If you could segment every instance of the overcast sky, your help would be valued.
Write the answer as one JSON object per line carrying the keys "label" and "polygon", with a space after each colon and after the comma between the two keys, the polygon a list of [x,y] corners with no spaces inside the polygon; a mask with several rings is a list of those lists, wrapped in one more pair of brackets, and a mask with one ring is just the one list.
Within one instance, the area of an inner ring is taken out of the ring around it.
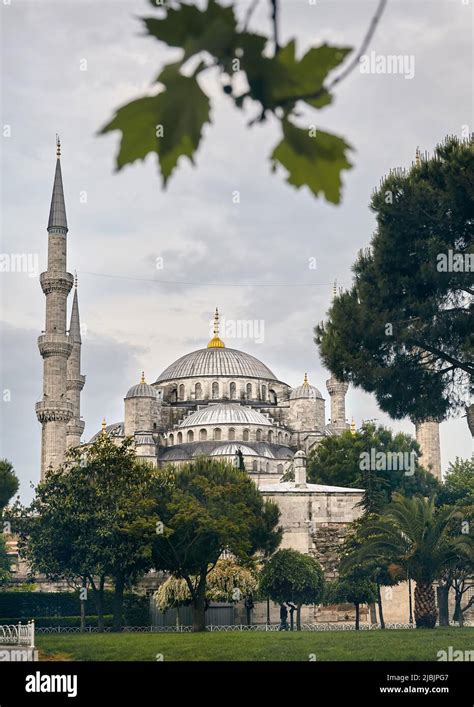
{"label": "overcast sky", "polygon": [[[216,305],[227,320],[263,320],[264,340],[226,339],[227,345],[257,355],[281,379],[294,386],[302,382],[304,371],[328,399],[325,383],[329,373],[322,366],[313,343],[313,326],[325,317],[334,280],[347,287],[351,280],[351,266],[359,249],[369,244],[375,220],[368,208],[371,192],[390,167],[411,165],[416,147],[429,150],[448,133],[461,134],[464,126],[472,127],[472,5],[459,0],[390,1],[369,51],[414,57],[415,76],[362,74],[358,69],[338,87],[333,105],[310,115],[319,128],[341,135],[354,147],[352,171],[344,173],[344,199],[337,208],[287,184],[283,170],[271,173],[268,157],[279,138],[278,125],[272,121],[249,129],[246,124],[256,111],[237,112],[222,92],[218,76],[210,71],[201,84],[212,97],[212,124],[206,127],[194,168],[184,159],[163,193],[154,155],[114,174],[119,133],[95,136],[117,107],[154,89],[151,84],[162,65],[176,59],[178,53],[143,35],[138,16],[153,14],[146,0],[64,0],[60,2],[12,0],[1,5],[2,41],[3,125],[10,126],[12,136],[2,139],[2,252],[39,254],[39,271],[46,269],[47,222],[55,162],[55,132],[61,135],[63,176],[68,220],[68,269],[78,271],[80,312],[83,326],[83,371],[87,378],[81,401],[87,440],[99,429],[103,416],[110,423],[123,419],[123,396],[144,370],[150,383],[175,359],[208,343],[209,321]],[[40,428],[33,407],[42,394],[42,361],[35,340],[44,327],[45,300],[36,275],[2,272],[0,281],[2,302],[1,389],[11,391],[11,400],[2,402],[1,455],[11,459],[21,480],[22,499],[29,500],[40,473]],[[281,16],[282,41],[297,37],[298,52],[322,42],[358,47],[367,29],[377,1],[283,0]],[[397,430],[414,431],[409,421],[391,421],[368,395],[352,388],[347,397],[347,415],[359,423],[373,417]],[[441,425],[443,470],[456,456],[467,457],[471,452],[471,438],[464,418]],[[264,32],[269,26],[268,2],[261,1],[250,28]],[[241,17],[251,0],[237,2]],[[316,258],[317,270],[308,270],[308,258]],[[156,258],[164,258],[164,269],[156,271]],[[240,204],[232,203],[234,191],[240,191]]]}

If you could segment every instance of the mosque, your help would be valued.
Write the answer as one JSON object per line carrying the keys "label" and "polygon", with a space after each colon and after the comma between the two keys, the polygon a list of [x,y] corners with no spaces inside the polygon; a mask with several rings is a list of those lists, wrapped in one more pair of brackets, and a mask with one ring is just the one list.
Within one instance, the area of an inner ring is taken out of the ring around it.
{"label": "mosque", "polygon": [[[331,377],[325,382],[330,401],[328,412],[322,392],[304,376],[302,383],[294,388],[278,378],[274,372],[254,356],[226,346],[219,334],[219,312],[215,311],[213,338],[202,348],[185,354],[162,371],[151,384],[143,377],[125,392],[123,421],[106,424],[89,441],[103,433],[118,441],[131,436],[137,456],[159,467],[167,463],[183,464],[200,455],[229,460],[247,471],[265,497],[273,499],[279,505],[284,533],[282,546],[294,548],[317,557],[329,575],[335,575],[337,563],[337,547],[343,540],[347,525],[360,515],[361,489],[311,484],[306,480],[306,457],[324,437],[355,428],[346,421],[345,399],[348,385]],[[46,325],[37,342],[44,361],[42,400],[35,404],[37,417],[42,426],[41,459],[41,478],[63,461],[67,448],[81,444],[85,424],[81,416],[81,395],[85,382],[81,367],[81,334],[77,282],[67,270],[67,221],[58,141],[56,166],[48,224],[48,269],[40,275],[40,283],[46,298]],[[422,462],[441,478],[438,423],[429,421],[417,426],[417,437],[423,452]],[[67,326],[68,295],[74,287],[69,326]]]}

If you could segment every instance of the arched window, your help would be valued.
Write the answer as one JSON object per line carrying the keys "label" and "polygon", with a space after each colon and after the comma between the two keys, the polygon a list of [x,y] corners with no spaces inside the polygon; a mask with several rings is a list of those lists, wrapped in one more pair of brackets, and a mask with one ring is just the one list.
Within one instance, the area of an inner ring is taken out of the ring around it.
{"label": "arched window", "polygon": [[269,462],[266,462],[266,471],[268,474],[269,470]]}
{"label": "arched window", "polygon": [[181,444],[183,439],[182,432],[178,432],[177,437],[177,443],[180,444]]}
{"label": "arched window", "polygon": [[202,400],[203,396],[202,395],[202,387],[201,383],[196,383],[195,388],[195,399],[198,400]]}
{"label": "arched window", "polygon": [[268,433],[268,442],[271,443],[273,442],[273,434],[272,430],[269,430]]}
{"label": "arched window", "polygon": [[249,382],[246,386],[246,394],[248,399],[251,399],[252,397],[252,384],[250,383]]}
{"label": "arched window", "polygon": [[262,441],[262,431],[261,429],[257,429],[256,434],[256,441],[258,442]]}
{"label": "arched window", "polygon": [[282,465],[281,463],[277,465],[277,473],[282,474],[283,474],[283,463]]}
{"label": "arched window", "polygon": [[231,441],[234,441],[235,439],[235,429],[230,427],[228,435],[228,439]]}
{"label": "arched window", "polygon": [[257,460],[254,460],[252,463],[252,470],[256,472],[257,470],[258,472],[258,464]]}
{"label": "arched window", "polygon": [[219,428],[215,428],[213,433],[213,437],[215,441],[220,441],[221,439],[221,429]]}
{"label": "arched window", "polygon": [[177,391],[178,390],[174,389],[170,391],[170,401],[171,403],[175,403],[177,400]]}
{"label": "arched window", "polygon": [[243,434],[243,440],[245,441],[249,441],[250,435],[249,429],[244,429]]}
{"label": "arched window", "polygon": [[236,399],[237,390],[236,388],[236,384],[233,382],[231,382],[230,385],[230,398],[232,399]]}
{"label": "arched window", "polygon": [[282,443],[282,433],[280,432],[279,431],[277,437],[278,443]]}
{"label": "arched window", "polygon": [[267,394],[267,389],[265,385],[262,385],[262,400],[266,400]]}
{"label": "arched window", "polygon": [[218,382],[213,382],[212,387],[212,398],[215,399],[219,398],[219,386]]}
{"label": "arched window", "polygon": [[289,441],[289,435],[287,432],[285,435],[285,442],[288,443]]}
{"label": "arched window", "polygon": [[187,442],[189,443],[194,441],[194,434],[192,430],[189,430],[187,433]]}
{"label": "arched window", "polygon": [[202,441],[206,441],[207,439],[207,430],[205,429],[201,429],[199,433],[199,440]]}
{"label": "arched window", "polygon": [[168,437],[169,445],[170,446],[174,445],[174,436],[171,432]]}
{"label": "arched window", "polygon": [[181,384],[178,389],[178,396],[180,401],[183,401],[185,398],[185,388],[184,384]]}

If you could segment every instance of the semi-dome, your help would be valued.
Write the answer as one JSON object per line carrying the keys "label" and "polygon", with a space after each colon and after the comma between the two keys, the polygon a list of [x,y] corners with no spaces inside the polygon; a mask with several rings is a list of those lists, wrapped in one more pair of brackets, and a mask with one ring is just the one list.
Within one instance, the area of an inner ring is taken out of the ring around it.
{"label": "semi-dome", "polygon": [[179,427],[194,427],[207,425],[234,424],[238,424],[264,426],[271,426],[272,422],[263,414],[249,407],[236,404],[212,404],[191,414],[180,423]]}
{"label": "semi-dome", "polygon": [[144,372],[139,383],[132,386],[128,391],[125,397],[127,399],[137,397],[148,397],[157,398],[158,394],[156,390],[151,385],[147,384],[144,377]]}
{"label": "semi-dome", "polygon": [[268,367],[256,358],[246,353],[233,349],[221,347],[208,347],[187,354],[180,358],[163,371],[154,384],[160,384],[172,380],[194,377],[217,377],[221,376],[254,378],[277,381],[276,377]]}
{"label": "semi-dome", "polygon": [[237,443],[228,443],[230,444],[221,445],[211,452],[211,456],[235,456],[239,449],[244,456],[258,456],[258,452],[248,446]]}
{"label": "semi-dome", "polygon": [[293,389],[290,395],[290,400],[293,399],[303,398],[312,399],[323,399],[321,392],[314,386],[308,383],[307,374],[305,374],[304,382],[299,386]]}

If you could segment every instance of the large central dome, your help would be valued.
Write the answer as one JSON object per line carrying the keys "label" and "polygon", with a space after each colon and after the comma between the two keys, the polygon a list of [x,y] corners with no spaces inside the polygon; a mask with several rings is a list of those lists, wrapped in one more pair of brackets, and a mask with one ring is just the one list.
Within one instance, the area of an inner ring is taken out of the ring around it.
{"label": "large central dome", "polygon": [[172,380],[194,377],[214,377],[223,376],[253,378],[272,380],[276,381],[277,379],[271,370],[259,360],[249,354],[233,349],[221,347],[199,349],[180,358],[163,371],[157,379],[155,384],[159,384]]}

